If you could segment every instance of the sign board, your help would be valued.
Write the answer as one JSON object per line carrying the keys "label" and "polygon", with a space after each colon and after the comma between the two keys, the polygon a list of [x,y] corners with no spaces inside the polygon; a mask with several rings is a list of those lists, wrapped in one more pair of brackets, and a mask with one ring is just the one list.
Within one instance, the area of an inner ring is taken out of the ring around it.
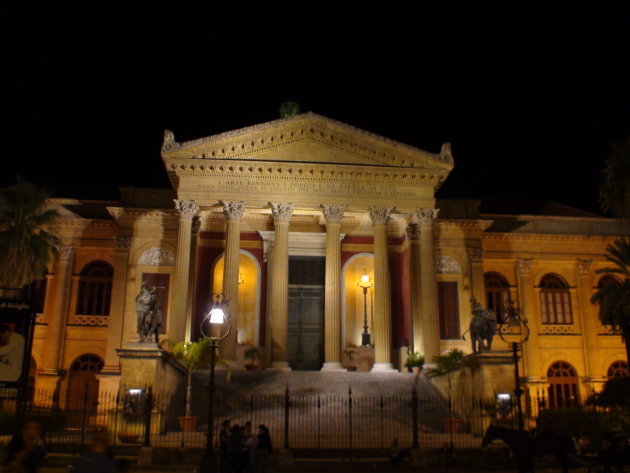
{"label": "sign board", "polygon": [[35,307],[32,300],[0,298],[0,388],[19,388],[28,376],[30,360],[30,343],[32,326]]}

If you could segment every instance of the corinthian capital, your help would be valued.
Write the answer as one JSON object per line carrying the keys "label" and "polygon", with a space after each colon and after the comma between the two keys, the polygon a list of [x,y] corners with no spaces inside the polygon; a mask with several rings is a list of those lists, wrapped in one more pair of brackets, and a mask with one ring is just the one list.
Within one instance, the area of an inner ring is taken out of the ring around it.
{"label": "corinthian capital", "polygon": [[439,209],[433,209],[429,208],[425,209],[418,208],[416,211],[416,215],[418,220],[418,222],[421,227],[428,226],[432,226],[434,219],[436,219],[438,215]]}
{"label": "corinthian capital", "polygon": [[224,215],[227,220],[237,220],[241,221],[245,211],[245,201],[233,202],[229,202],[221,201],[223,207],[223,211]]}
{"label": "corinthian capital", "polygon": [[186,200],[174,199],[175,206],[176,210],[180,213],[180,217],[183,217],[192,219],[199,211],[199,207],[195,200]]}
{"label": "corinthian capital", "polygon": [[576,263],[578,272],[581,275],[588,275],[590,272],[590,267],[592,263],[592,260],[582,259],[578,259]]}
{"label": "corinthian capital", "polygon": [[132,237],[130,236],[116,235],[114,240],[115,246],[116,249],[121,250],[129,250],[132,241]]}
{"label": "corinthian capital", "polygon": [[75,251],[75,247],[73,246],[62,246],[58,248],[59,254],[58,259],[61,261],[71,261],[74,255]]}
{"label": "corinthian capital", "polygon": [[293,203],[270,203],[272,210],[272,214],[275,222],[289,222],[292,216],[293,209],[294,205]]}
{"label": "corinthian capital", "polygon": [[345,209],[345,205],[333,205],[321,204],[322,211],[326,224],[341,224],[343,217]]}
{"label": "corinthian capital", "polygon": [[481,263],[483,260],[484,252],[486,251],[482,248],[480,247],[468,247],[467,249],[469,256],[471,262],[476,263]]}
{"label": "corinthian capital", "polygon": [[516,260],[517,271],[519,274],[526,275],[530,273],[533,260],[533,258],[520,258]]}
{"label": "corinthian capital", "polygon": [[381,225],[386,225],[389,220],[393,207],[370,207],[369,213],[372,221],[372,226]]}
{"label": "corinthian capital", "polygon": [[407,231],[409,239],[409,240],[413,241],[417,241],[420,239],[421,231],[420,227],[418,224],[412,223],[407,227]]}

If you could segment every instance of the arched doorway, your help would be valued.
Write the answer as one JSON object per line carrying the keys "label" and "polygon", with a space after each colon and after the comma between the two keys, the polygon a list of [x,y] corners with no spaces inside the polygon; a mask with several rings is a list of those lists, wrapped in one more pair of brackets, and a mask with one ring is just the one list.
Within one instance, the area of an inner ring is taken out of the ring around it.
{"label": "arched doorway", "polygon": [[99,381],[96,376],[102,369],[104,365],[103,361],[98,355],[92,354],[84,354],[75,359],[70,366],[66,399],[66,409],[75,414],[67,416],[75,423],[80,420],[81,414],[85,412],[91,413],[95,412],[98,403]]}
{"label": "arched doorway", "polygon": [[362,335],[365,315],[367,314],[367,324],[369,333],[373,336],[373,286],[369,288],[364,298],[364,291],[358,284],[364,274],[367,276],[368,281],[373,283],[374,277],[374,258],[372,253],[358,253],[349,258],[342,267],[342,347],[360,347],[362,343]]}
{"label": "arched doorway", "polygon": [[569,363],[562,361],[551,364],[548,370],[547,375],[549,385],[548,390],[549,408],[573,407],[579,404],[578,379],[576,370]]}

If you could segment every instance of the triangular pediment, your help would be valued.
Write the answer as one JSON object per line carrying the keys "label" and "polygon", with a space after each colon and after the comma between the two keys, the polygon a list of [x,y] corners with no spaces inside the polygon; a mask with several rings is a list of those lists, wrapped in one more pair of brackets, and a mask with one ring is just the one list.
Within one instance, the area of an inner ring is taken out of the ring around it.
{"label": "triangular pediment", "polygon": [[310,112],[289,118],[282,119],[186,142],[177,142],[172,132],[166,131],[162,150],[162,155],[165,161],[173,159],[250,160],[254,161],[339,164],[401,168],[414,168],[431,169],[447,173],[453,168],[453,161],[450,151],[450,146],[444,145],[439,153],[432,153],[370,133],[343,123]]}

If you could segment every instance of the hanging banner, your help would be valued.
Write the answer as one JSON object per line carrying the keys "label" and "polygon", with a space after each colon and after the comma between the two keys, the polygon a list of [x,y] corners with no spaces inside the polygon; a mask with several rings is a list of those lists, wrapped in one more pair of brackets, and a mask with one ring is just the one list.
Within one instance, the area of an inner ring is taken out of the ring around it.
{"label": "hanging banner", "polygon": [[34,304],[32,300],[6,299],[0,298],[0,388],[18,388],[28,376],[30,343],[31,325],[33,321]]}

